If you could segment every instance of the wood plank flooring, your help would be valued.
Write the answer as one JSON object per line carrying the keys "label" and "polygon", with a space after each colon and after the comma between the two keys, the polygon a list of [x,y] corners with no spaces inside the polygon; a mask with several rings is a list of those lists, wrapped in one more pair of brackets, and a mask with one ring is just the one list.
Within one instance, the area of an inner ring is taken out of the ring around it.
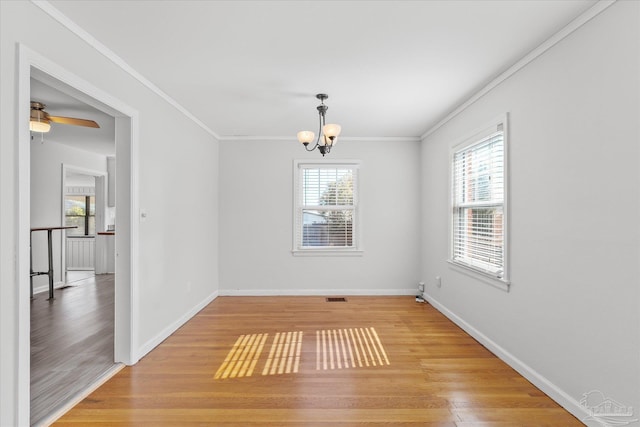
{"label": "wood plank flooring", "polygon": [[[416,303],[413,297],[348,297],[348,302],[326,302],[324,297],[219,297],[137,364],[124,369],[61,418],[55,426],[98,424],[113,426],[355,426],[410,425],[450,427],[513,426],[582,426],[579,421],[429,305]],[[266,369],[267,363],[278,364],[278,370]],[[233,362],[225,378],[220,374]],[[363,366],[354,354],[357,347]],[[299,365],[295,370],[295,359],[299,354]],[[372,362],[366,367],[364,356]]]}
{"label": "wood plank flooring", "polygon": [[85,389],[114,365],[113,353],[114,307],[114,275],[100,275],[72,282],[68,276],[70,286],[55,290],[53,301],[47,301],[47,292],[36,294],[31,302],[31,424],[36,425]]}

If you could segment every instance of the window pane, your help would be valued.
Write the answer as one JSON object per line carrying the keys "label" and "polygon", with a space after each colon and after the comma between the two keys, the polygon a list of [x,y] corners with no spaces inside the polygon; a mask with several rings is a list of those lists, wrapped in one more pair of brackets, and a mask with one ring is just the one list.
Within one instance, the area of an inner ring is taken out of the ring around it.
{"label": "window pane", "polygon": [[503,138],[501,133],[455,154],[454,160],[455,198],[455,203],[485,202],[504,199],[503,148]]}
{"label": "window pane", "polygon": [[303,219],[302,228],[302,246],[324,247],[351,247],[353,241],[352,237],[353,231],[353,210],[330,210],[326,211],[314,210],[303,210],[302,215]]}
{"label": "window pane", "polygon": [[96,234],[96,230],[95,207],[95,196],[90,196],[89,199],[89,215],[90,215],[88,219],[88,230],[87,235],[94,235]]}
{"label": "window pane", "polygon": [[78,228],[66,230],[66,236],[75,236],[84,235],[84,225],[85,223],[84,216],[65,216],[65,226],[77,226]]}
{"label": "window pane", "polygon": [[353,205],[353,177],[351,169],[304,169],[302,179],[302,204],[306,206],[322,206]]}
{"label": "window pane", "polygon": [[89,199],[89,215],[95,215],[95,196],[90,196]]}
{"label": "window pane", "polygon": [[497,272],[503,264],[503,213],[501,208],[458,208],[454,220],[454,260],[460,260],[493,272]]}
{"label": "window pane", "polygon": [[65,196],[65,215],[69,215],[84,216],[85,214],[85,206],[86,208],[85,196]]}

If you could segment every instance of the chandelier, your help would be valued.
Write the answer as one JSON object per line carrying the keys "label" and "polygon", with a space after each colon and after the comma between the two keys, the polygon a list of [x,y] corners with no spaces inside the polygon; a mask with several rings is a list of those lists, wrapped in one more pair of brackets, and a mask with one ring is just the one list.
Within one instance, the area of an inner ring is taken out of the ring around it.
{"label": "chandelier", "polygon": [[325,115],[328,108],[324,103],[324,100],[328,98],[328,94],[317,94],[316,98],[322,102],[317,108],[319,115],[319,125],[318,136],[315,145],[309,150],[309,144],[314,140],[315,136],[314,132],[310,131],[301,131],[297,133],[297,138],[305,147],[308,152],[318,148],[323,157],[329,153],[337,138],[341,131],[341,126],[337,124],[325,124]]}

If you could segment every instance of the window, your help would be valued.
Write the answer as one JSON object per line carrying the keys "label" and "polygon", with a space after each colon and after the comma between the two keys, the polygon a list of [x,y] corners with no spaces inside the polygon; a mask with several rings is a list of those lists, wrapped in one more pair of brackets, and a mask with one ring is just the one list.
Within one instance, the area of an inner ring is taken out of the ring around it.
{"label": "window", "polygon": [[294,254],[298,252],[317,253],[321,251],[326,253],[358,251],[357,219],[358,209],[357,187],[358,175],[358,164],[353,162],[345,163],[303,163],[295,162],[294,167],[295,180],[294,221],[294,241],[293,248]]}
{"label": "window", "polygon": [[67,229],[66,236],[91,236],[95,235],[95,196],[75,195],[67,195],[65,198],[65,226],[77,226],[77,229]]}
{"label": "window", "polygon": [[464,266],[507,282],[506,275],[506,181],[505,177],[506,159],[505,119],[484,132],[454,148],[452,155],[452,219],[451,262]]}

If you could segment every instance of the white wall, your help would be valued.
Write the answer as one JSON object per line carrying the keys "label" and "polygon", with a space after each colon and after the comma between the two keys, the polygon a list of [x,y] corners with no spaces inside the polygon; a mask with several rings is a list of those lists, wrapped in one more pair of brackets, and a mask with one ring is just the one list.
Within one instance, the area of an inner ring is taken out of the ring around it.
{"label": "white wall", "polygon": [[278,294],[403,294],[415,292],[418,276],[419,242],[419,144],[415,142],[359,142],[339,141],[324,161],[330,162],[334,159],[356,159],[362,161],[359,178],[363,257],[296,257],[292,256],[293,174],[293,159],[322,159],[317,151],[309,153],[292,137],[290,141],[235,141],[221,144],[220,191],[220,292],[224,294],[253,295]]}
{"label": "white wall", "polygon": [[16,271],[16,252],[18,245],[15,227],[18,216],[29,217],[29,212],[17,212],[17,171],[17,43],[23,44],[138,112],[139,160],[138,171],[139,205],[148,211],[148,220],[139,226],[139,258],[134,261],[139,273],[136,285],[140,297],[134,321],[138,332],[133,338],[136,354],[141,355],[158,343],[204,304],[218,294],[218,144],[212,136],[164,100],[30,2],[2,2],[0,6],[0,93],[0,201],[0,400],[0,426],[24,425],[29,422],[20,417],[26,407],[17,405],[17,391],[28,389],[28,384],[18,383],[17,367],[28,361],[18,362],[16,355],[18,306],[18,278],[29,271]]}
{"label": "white wall", "polygon": [[[432,302],[505,357],[544,390],[582,418],[578,403],[583,393],[596,389],[618,402],[635,407],[636,418],[640,415],[640,321],[639,317],[640,237],[640,130],[639,3],[619,1],[525,67],[426,138],[422,146],[423,238],[422,276],[427,283],[426,293]],[[510,243],[512,288],[509,294],[459,272],[446,262],[448,255],[448,156],[452,143],[506,111],[510,114]],[[442,288],[434,286],[434,276],[442,276]]]}
{"label": "white wall", "polygon": [[[31,227],[49,227],[61,225],[62,195],[62,164],[70,165],[105,173],[107,165],[105,156],[73,148],[62,144],[46,141],[45,133],[45,142],[41,142],[40,136],[35,136],[31,144]],[[47,232],[41,231],[32,233],[33,263],[34,271],[48,271]],[[61,253],[61,231],[52,231],[53,253],[54,283],[62,282]],[[34,277],[34,288],[48,286],[48,276],[44,275]]]}

